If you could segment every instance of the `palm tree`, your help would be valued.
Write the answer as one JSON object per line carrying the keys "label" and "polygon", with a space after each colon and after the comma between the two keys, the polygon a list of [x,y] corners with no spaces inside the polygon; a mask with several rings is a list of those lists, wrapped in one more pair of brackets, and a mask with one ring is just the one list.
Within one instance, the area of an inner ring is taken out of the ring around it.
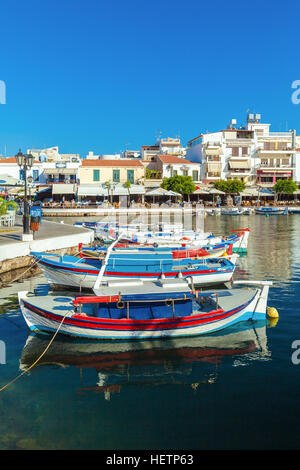
{"label": "palm tree", "polygon": [[104,184],[108,192],[108,197],[110,201],[111,205],[112,203],[111,197],[110,193],[111,185],[110,181],[106,181]]}
{"label": "palm tree", "polygon": [[18,207],[17,203],[13,201],[6,201],[4,198],[0,197],[0,215],[5,215],[8,211],[11,206],[15,211],[16,211]]}
{"label": "palm tree", "polygon": [[131,186],[131,182],[130,181],[126,181],[123,186],[126,188],[127,188],[128,192],[128,201],[127,205],[129,208],[130,204],[130,192],[129,190]]}

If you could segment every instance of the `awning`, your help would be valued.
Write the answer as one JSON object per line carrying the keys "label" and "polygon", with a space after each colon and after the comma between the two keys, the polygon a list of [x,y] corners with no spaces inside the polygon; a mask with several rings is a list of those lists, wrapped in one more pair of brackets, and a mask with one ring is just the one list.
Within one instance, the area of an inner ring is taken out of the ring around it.
{"label": "awning", "polygon": [[241,161],[236,161],[230,160],[229,163],[230,168],[233,169],[250,169],[251,167],[250,161],[249,160],[245,161],[239,160]]}
{"label": "awning", "polygon": [[77,172],[77,168],[47,168],[45,169],[44,170],[44,174],[49,175],[75,175]]}
{"label": "awning", "polygon": [[[129,188],[124,187],[124,183],[119,183],[115,185],[113,184],[112,183],[110,190],[110,194],[114,196],[121,196],[136,195],[141,194],[139,195],[145,194],[145,190],[144,186],[132,184]],[[105,189],[107,195],[107,190],[105,187]]]}
{"label": "awning", "polygon": [[240,193],[241,196],[250,197],[257,197],[258,195],[258,190],[255,188],[245,188],[245,190]]}
{"label": "awning", "polygon": [[209,190],[210,195],[211,194],[215,194],[219,195],[223,194],[222,195],[226,194],[226,193],[222,191],[215,188],[213,188]]}
{"label": "awning", "polygon": [[79,185],[78,188],[78,196],[107,196],[107,189],[104,189],[101,184],[96,185],[90,184],[92,185]]}
{"label": "awning", "polygon": [[219,155],[223,154],[223,152],[222,148],[209,148],[205,149],[205,154],[208,155]]}
{"label": "awning", "polygon": [[79,185],[78,190],[78,196],[101,196],[105,197],[112,196],[124,196],[141,194],[145,194],[145,190],[144,186],[140,185],[136,185],[132,184],[129,189],[125,187],[123,183],[116,183],[118,184],[111,183],[111,187],[108,189],[104,184],[92,185],[94,184],[88,185]]}
{"label": "awning", "polygon": [[151,190],[146,192],[145,195],[148,196],[181,196],[181,194],[173,191],[171,190],[167,190],[163,188],[159,187],[155,188],[154,188]]}
{"label": "awning", "polygon": [[207,167],[208,171],[221,171],[221,169],[222,167],[220,162],[214,162],[208,161],[207,163]]}
{"label": "awning", "polygon": [[209,190],[204,188],[199,188],[195,190],[192,194],[209,194]]}
{"label": "awning", "polygon": [[15,178],[10,175],[6,174],[1,174],[0,177],[0,186],[4,186],[8,185],[9,186],[13,186],[17,184],[19,180]]}
{"label": "awning", "polygon": [[52,189],[52,194],[75,194],[76,190],[75,185],[73,184],[63,184],[65,183],[59,184],[59,183],[57,184],[53,184]]}

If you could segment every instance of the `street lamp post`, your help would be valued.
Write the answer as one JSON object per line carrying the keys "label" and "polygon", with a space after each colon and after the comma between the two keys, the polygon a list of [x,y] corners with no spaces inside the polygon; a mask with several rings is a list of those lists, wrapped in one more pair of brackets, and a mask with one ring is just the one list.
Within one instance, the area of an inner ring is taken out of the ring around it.
{"label": "street lamp post", "polygon": [[30,234],[29,215],[29,206],[27,198],[27,170],[33,166],[34,158],[31,154],[22,154],[20,149],[17,155],[16,153],[16,158],[18,166],[24,171],[24,204],[23,227],[23,233],[22,240],[30,240],[34,237]]}

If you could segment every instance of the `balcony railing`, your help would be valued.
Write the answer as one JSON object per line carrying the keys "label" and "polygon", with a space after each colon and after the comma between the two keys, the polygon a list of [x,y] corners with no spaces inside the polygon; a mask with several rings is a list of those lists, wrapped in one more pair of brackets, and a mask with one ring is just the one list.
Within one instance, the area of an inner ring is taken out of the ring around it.
{"label": "balcony railing", "polygon": [[267,154],[271,154],[275,156],[273,157],[279,157],[284,154],[284,155],[288,154],[295,153],[295,149],[290,149],[286,148],[284,149],[257,149],[257,151],[258,155],[262,155],[263,156]]}
{"label": "balcony railing", "polygon": [[255,168],[258,169],[272,169],[276,170],[281,169],[295,169],[295,165],[256,165]]}

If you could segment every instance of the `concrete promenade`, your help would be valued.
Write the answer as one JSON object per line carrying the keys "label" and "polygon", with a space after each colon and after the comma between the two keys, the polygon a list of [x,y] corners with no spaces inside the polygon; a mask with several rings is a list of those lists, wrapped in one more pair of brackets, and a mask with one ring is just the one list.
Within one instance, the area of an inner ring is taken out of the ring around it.
{"label": "concrete promenade", "polygon": [[52,222],[46,220],[42,220],[42,224],[40,224],[39,231],[35,232],[33,241],[22,241],[21,237],[23,232],[23,228],[21,218],[17,217],[15,227],[7,227],[7,230],[1,227],[0,234],[0,273],[26,266],[30,264],[31,258],[28,254],[32,251],[49,251],[53,252],[59,250],[77,249],[79,243],[89,244],[93,242],[95,233],[91,230],[67,224]]}
{"label": "concrete promenade", "polygon": [[154,214],[180,214],[189,212],[194,213],[199,210],[202,210],[202,206],[198,207],[194,207],[191,205],[185,205],[185,207],[154,207],[148,208],[136,206],[136,207],[127,208],[103,207],[99,208],[95,207],[68,208],[43,208],[42,211],[44,217],[67,217],[100,216],[105,216],[114,214],[116,215],[127,214],[125,215],[138,214],[143,214],[147,215]]}

